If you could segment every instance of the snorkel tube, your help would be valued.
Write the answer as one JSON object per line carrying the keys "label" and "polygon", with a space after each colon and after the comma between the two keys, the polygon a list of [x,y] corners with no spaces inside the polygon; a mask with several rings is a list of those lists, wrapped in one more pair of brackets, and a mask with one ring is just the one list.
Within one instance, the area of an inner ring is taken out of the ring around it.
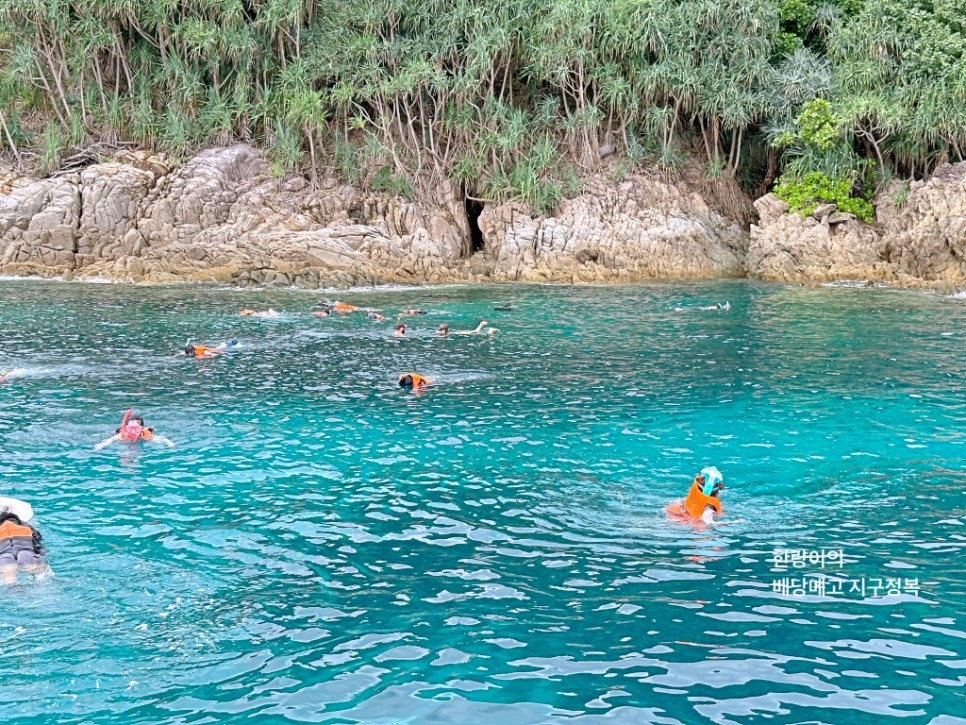
{"label": "snorkel tube", "polygon": [[692,483],[684,502],[684,509],[689,516],[696,518],[702,518],[706,511],[710,509],[713,515],[722,515],[722,506],[720,500],[715,492],[723,487],[723,477],[719,470],[712,465],[701,470]]}
{"label": "snorkel tube", "polygon": [[124,439],[133,442],[137,442],[143,437],[144,431],[143,426],[135,422],[129,422],[133,414],[132,409],[128,409],[125,413],[119,429],[120,436]]}

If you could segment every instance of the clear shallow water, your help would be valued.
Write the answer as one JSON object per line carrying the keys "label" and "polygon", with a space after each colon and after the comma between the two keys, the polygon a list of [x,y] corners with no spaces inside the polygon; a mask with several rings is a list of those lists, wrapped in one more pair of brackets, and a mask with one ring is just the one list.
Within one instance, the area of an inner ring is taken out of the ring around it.
{"label": "clear shallow water", "polygon": [[[0,285],[0,367],[18,370],[0,389],[0,493],[32,501],[56,577],[0,588],[0,702],[10,717],[34,722],[214,722],[531,723],[963,722],[966,715],[966,393],[964,389],[966,305],[957,300],[889,291],[809,289],[739,283],[626,287],[463,287],[345,293],[344,301],[394,312],[415,305],[432,313],[409,319],[412,337],[401,341],[360,315],[318,319],[307,314],[320,295],[298,292],[144,288],[4,281]],[[704,529],[667,520],[663,506],[683,496],[693,472],[711,462],[725,472],[725,526]],[[843,594],[797,596],[774,591],[774,581],[823,571],[819,566],[776,572],[770,559],[775,548],[845,551],[846,565],[824,571],[844,581]],[[127,406],[178,445],[91,448],[115,429]],[[177,355],[188,337],[204,343],[237,336],[244,346],[237,355],[200,362]],[[495,337],[434,338],[437,323],[468,329],[483,317],[501,330]],[[852,583],[902,577],[903,594],[889,597],[847,591]],[[439,382],[420,397],[396,387],[396,375],[412,369]],[[238,318],[243,306],[282,310],[278,320]],[[694,307],[727,300],[730,313],[704,312]],[[513,302],[512,312],[492,311],[497,302]]]}

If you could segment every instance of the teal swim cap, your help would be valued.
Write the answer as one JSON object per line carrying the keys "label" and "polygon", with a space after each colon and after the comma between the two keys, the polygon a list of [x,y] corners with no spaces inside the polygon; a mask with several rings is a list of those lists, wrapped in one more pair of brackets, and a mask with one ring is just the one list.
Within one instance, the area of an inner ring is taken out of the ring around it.
{"label": "teal swim cap", "polygon": [[723,476],[719,470],[713,466],[702,468],[700,473],[705,479],[705,484],[702,491],[706,496],[710,496],[716,484],[723,483]]}

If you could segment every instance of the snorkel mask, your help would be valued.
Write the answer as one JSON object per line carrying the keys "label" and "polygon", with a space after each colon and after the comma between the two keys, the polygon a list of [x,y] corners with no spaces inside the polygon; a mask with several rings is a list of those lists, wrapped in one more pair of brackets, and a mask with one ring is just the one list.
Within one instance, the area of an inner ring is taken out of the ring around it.
{"label": "snorkel mask", "polygon": [[723,476],[719,470],[713,466],[702,468],[700,473],[704,478],[705,482],[702,491],[703,495],[710,496],[714,490],[716,484],[723,484]]}

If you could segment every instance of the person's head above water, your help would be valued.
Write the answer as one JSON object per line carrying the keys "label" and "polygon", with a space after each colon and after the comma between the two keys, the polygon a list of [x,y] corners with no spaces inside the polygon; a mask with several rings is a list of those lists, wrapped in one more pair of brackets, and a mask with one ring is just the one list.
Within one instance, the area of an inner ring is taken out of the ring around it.
{"label": "person's head above water", "polygon": [[449,328],[447,324],[440,324],[437,330],[437,334],[440,336],[449,336]]}
{"label": "person's head above water", "polygon": [[399,376],[398,383],[399,387],[407,387],[416,390],[427,387],[430,383],[428,379],[415,373],[404,373]]}
{"label": "person's head above water", "polygon": [[400,336],[405,335],[407,328],[405,324],[401,322],[396,324],[394,332],[395,335]]}
{"label": "person's head above water", "polygon": [[709,466],[702,469],[695,477],[695,481],[701,488],[704,495],[709,496],[713,495],[724,488],[723,480],[723,476],[719,470],[713,466]]}

